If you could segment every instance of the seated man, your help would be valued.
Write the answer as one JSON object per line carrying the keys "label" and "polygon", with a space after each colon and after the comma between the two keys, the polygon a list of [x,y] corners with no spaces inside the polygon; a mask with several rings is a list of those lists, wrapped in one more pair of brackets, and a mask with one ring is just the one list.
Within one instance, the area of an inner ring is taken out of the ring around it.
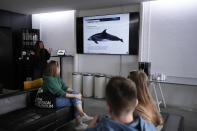
{"label": "seated man", "polygon": [[153,124],[149,122],[144,120],[139,116],[133,116],[133,113],[138,103],[137,96],[136,87],[134,83],[132,81],[122,77],[115,77],[111,79],[107,85],[106,90],[106,98],[107,108],[110,115],[110,117],[96,116],[94,118],[89,124],[87,129],[85,130],[88,131],[92,131],[96,130],[103,131],[150,131],[155,131],[155,128]]}

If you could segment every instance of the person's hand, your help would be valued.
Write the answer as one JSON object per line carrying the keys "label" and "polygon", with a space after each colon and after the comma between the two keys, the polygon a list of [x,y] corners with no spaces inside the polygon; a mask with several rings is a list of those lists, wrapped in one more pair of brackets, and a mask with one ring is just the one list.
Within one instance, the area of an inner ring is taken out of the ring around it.
{"label": "person's hand", "polygon": [[88,128],[93,127],[95,127],[98,119],[99,117],[99,115],[96,115],[90,122],[88,125]]}
{"label": "person's hand", "polygon": [[31,55],[35,55],[35,52],[31,50],[30,53]]}
{"label": "person's hand", "polygon": [[74,91],[70,86],[67,90],[69,92]]}
{"label": "person's hand", "polygon": [[82,94],[80,93],[76,94],[75,93],[75,98],[81,99],[82,98]]}
{"label": "person's hand", "polygon": [[49,48],[48,53],[51,54],[52,50],[52,48]]}

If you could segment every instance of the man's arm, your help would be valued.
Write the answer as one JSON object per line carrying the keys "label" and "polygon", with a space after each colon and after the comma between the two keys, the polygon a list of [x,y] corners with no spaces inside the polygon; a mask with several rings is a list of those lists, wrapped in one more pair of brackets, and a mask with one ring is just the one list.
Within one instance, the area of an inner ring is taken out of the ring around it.
{"label": "man's arm", "polygon": [[92,119],[88,125],[88,128],[95,127],[98,119],[99,115],[96,115],[93,120]]}

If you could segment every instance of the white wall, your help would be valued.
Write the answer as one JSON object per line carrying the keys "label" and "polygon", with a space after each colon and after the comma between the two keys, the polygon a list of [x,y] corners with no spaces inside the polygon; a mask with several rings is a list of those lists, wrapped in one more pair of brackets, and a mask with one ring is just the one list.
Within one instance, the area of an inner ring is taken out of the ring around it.
{"label": "white wall", "polygon": [[[196,59],[197,53],[196,48],[197,50],[197,36],[196,38],[197,30],[197,1],[191,0],[170,1],[166,0],[167,1],[157,1],[145,2],[141,4],[141,26],[142,30],[141,37],[141,48],[140,59],[143,61],[150,61],[152,64],[151,72],[162,72],[168,75],[174,76],[185,77],[192,77],[197,78],[197,63]],[[162,87],[166,101],[167,105],[177,106],[177,107],[189,109],[193,109],[197,110],[197,104],[196,100],[197,88],[196,86],[177,85],[171,84],[163,84]]]}
{"label": "white wall", "polygon": [[61,12],[47,13],[32,15],[32,28],[39,28],[40,30],[41,41],[42,40],[43,40],[46,48],[53,48],[53,50],[52,55],[56,55],[56,54],[57,49],[65,49],[67,50],[69,54],[75,54],[76,50],[74,35],[75,37],[75,11],[65,11]]}
{"label": "white wall", "polygon": [[[77,66],[76,71],[82,72],[101,73],[112,75],[118,75],[127,76],[129,71],[137,69],[138,65],[138,56],[121,55],[78,55],[78,61],[77,59],[79,65]],[[99,15],[113,14],[120,13],[135,12],[139,12],[140,8],[140,7],[139,3],[138,5],[133,5],[116,7],[110,8],[100,9],[82,10],[76,11],[76,17],[90,16]]]}
{"label": "white wall", "polygon": [[143,12],[143,37],[144,45],[149,45],[145,48],[147,49],[145,55],[149,57],[145,60],[152,62],[152,73],[157,72],[162,72],[166,74],[171,76],[188,77],[192,77],[197,78],[197,68],[196,70],[197,63],[196,59],[197,53],[196,48],[197,50],[197,43],[196,45],[197,37],[196,38],[197,30],[197,1],[191,0],[183,0],[179,1],[156,1],[146,2],[142,4],[142,9],[147,10]]}
{"label": "white wall", "polygon": [[[41,40],[44,42],[45,48],[53,48],[53,50],[52,55],[56,55],[57,50],[60,49],[66,49],[67,53],[70,54],[74,54],[76,53],[75,38],[75,11],[62,11],[64,12],[46,13],[42,14],[38,14],[32,15],[32,28],[36,28],[41,30],[40,31]],[[63,60],[62,66],[63,72],[62,70],[63,78],[64,82],[71,86],[72,82],[72,78],[71,75],[73,71],[73,58],[69,57],[69,58],[64,57]],[[60,59],[50,57],[54,60],[58,60]]]}
{"label": "white wall", "polygon": [[137,64],[138,60],[137,56],[129,56],[111,55],[79,55],[79,71],[82,72],[99,73],[101,73],[109,75],[118,76],[116,75],[128,76],[128,72],[132,70],[136,70],[137,68]]}

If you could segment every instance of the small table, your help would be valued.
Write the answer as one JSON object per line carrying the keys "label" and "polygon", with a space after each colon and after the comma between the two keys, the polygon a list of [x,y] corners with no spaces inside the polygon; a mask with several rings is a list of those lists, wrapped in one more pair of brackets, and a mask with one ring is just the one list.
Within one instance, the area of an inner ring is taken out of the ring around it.
{"label": "small table", "polygon": [[[156,103],[159,111],[160,111],[160,104],[163,103],[164,104],[164,108],[166,108],[166,104],[162,89],[161,88],[161,84],[159,83],[165,83],[162,81],[154,80],[150,80],[150,83],[153,83],[153,88],[156,99]],[[158,95],[156,89],[157,88],[159,88],[160,93],[162,98],[162,100],[159,100]]]}
{"label": "small table", "polygon": [[72,55],[59,55],[55,56],[51,56],[51,57],[55,57],[59,58],[60,64],[60,76],[62,79],[62,61],[63,63],[62,59],[65,57],[75,57]]}
{"label": "small table", "polygon": [[[182,85],[197,86],[197,78],[191,78],[179,77],[171,76],[167,76],[167,79],[165,81],[157,80],[150,79],[150,83],[153,83],[153,88],[156,99],[156,103],[159,110],[160,112],[160,106],[159,106],[163,101],[164,107],[165,108],[166,108],[166,104],[165,100],[161,87],[161,83],[166,84],[171,84]],[[156,91],[156,87],[159,88],[162,99],[163,100],[159,101],[158,96]]]}

